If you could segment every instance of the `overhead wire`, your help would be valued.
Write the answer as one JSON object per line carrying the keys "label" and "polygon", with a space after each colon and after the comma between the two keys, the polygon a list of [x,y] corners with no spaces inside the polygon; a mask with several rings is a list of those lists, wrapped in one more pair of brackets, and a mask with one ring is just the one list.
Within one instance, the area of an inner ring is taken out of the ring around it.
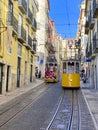
{"label": "overhead wire", "polygon": [[[74,24],[70,23],[70,21],[68,9],[68,5],[67,0],[66,1],[66,10],[68,19],[68,23],[60,24],[54,24],[57,26],[69,26],[69,32],[69,33],[67,33],[64,35],[69,34],[70,34],[71,37],[71,34],[74,34],[72,33],[70,33],[71,32],[70,27],[71,26],[75,26],[77,24],[75,23],[76,24],[72,23]],[[14,13],[17,17],[18,16],[20,15],[16,12],[20,11],[14,6]],[[6,3],[5,5],[5,2],[2,0],[0,1],[7,7],[8,7]],[[80,0],[80,4],[81,2],[83,0]],[[24,16],[23,19],[25,19]],[[74,13],[75,13],[75,12],[74,11]],[[23,25],[24,25],[24,24],[23,23]],[[40,35],[40,34],[39,33],[39,35]]]}
{"label": "overhead wire", "polygon": [[[68,20],[69,32],[71,31],[70,28],[70,22],[68,9],[68,5],[67,0],[65,0],[66,4],[65,2],[66,7],[65,5],[66,9],[66,12]],[[71,38],[71,33],[70,36]]]}

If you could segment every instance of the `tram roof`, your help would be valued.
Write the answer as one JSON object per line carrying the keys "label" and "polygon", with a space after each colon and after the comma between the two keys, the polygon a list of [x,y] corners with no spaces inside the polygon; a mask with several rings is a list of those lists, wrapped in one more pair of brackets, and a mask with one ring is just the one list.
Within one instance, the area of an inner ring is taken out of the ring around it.
{"label": "tram roof", "polygon": [[58,66],[58,63],[56,62],[46,62],[46,64],[57,64]]}
{"label": "tram roof", "polygon": [[77,59],[66,59],[68,60],[63,60],[63,62],[76,62],[74,61],[79,62],[81,61]]}

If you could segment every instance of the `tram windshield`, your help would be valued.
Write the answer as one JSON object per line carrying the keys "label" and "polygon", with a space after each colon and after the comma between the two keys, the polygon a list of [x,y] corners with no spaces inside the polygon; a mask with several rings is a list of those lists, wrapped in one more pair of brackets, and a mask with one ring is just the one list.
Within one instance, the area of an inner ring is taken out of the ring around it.
{"label": "tram windshield", "polygon": [[68,73],[74,73],[74,62],[68,62]]}
{"label": "tram windshield", "polygon": [[75,69],[76,72],[74,73],[79,73],[79,63],[77,61],[76,66],[76,71]]}
{"label": "tram windshield", "polygon": [[71,74],[75,73],[79,73],[79,62],[73,62],[69,61],[71,62],[64,62],[63,65],[63,73],[67,73],[70,74],[73,73]]}

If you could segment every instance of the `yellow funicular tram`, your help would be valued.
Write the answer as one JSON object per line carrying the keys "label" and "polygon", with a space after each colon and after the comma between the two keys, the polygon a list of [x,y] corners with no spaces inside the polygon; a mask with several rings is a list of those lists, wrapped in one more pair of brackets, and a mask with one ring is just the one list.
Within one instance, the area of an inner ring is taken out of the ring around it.
{"label": "yellow funicular tram", "polygon": [[65,88],[80,88],[80,72],[79,74],[80,66],[80,61],[75,59],[69,59],[71,60],[66,60],[62,61],[63,65],[63,69],[62,72],[63,70],[62,75],[62,87]]}

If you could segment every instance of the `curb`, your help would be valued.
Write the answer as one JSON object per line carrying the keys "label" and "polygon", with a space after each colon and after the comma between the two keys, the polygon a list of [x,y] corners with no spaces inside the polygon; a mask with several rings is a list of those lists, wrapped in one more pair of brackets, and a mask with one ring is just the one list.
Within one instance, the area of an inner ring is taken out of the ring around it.
{"label": "curb", "polygon": [[95,119],[91,110],[88,102],[82,89],[82,93],[83,95],[88,108],[91,116],[96,130],[98,130],[97,124]]}

